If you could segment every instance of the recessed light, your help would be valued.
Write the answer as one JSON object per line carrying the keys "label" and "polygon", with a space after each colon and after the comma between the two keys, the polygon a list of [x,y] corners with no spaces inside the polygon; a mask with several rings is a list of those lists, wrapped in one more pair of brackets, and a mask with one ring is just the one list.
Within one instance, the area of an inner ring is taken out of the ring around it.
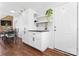
{"label": "recessed light", "polygon": [[16,13],[16,11],[14,10],[9,11],[12,13]]}

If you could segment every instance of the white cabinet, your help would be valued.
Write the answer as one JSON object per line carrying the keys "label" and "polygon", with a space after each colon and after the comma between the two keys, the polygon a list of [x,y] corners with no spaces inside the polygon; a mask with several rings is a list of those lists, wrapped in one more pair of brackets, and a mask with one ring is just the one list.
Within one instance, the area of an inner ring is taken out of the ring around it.
{"label": "white cabinet", "polygon": [[[25,37],[23,38],[23,42],[41,51],[44,51],[45,49],[48,48],[49,43],[48,42],[50,41],[48,40],[48,32],[28,32],[28,33],[26,37],[26,34],[24,34]],[[27,38],[26,38],[27,37]]]}
{"label": "white cabinet", "polygon": [[23,24],[25,27],[26,28],[29,30],[30,29],[36,29],[36,27],[34,23],[35,17],[33,16],[37,13],[35,11],[31,9],[28,9],[22,13],[22,19],[23,17],[22,21],[23,19]]}
{"label": "white cabinet", "polygon": [[30,35],[27,30],[24,30],[23,33],[22,37],[22,41],[27,44],[29,44],[30,41],[32,37]]}
{"label": "white cabinet", "polygon": [[48,32],[33,32],[33,34],[34,40],[33,38],[34,42],[33,43],[35,48],[41,50],[39,51],[43,51],[48,48],[49,43],[48,36]]}
{"label": "white cabinet", "polygon": [[18,37],[22,38],[24,28],[23,23],[22,15],[18,15],[20,16],[14,17],[13,24],[13,28],[16,29],[18,36]]}
{"label": "white cabinet", "polygon": [[49,44],[49,32],[43,32],[45,33],[41,33],[41,42],[42,40],[41,45],[41,50],[43,51],[48,48]]}
{"label": "white cabinet", "polygon": [[41,45],[42,41],[40,40],[42,40],[41,35],[41,33],[37,32],[32,32],[33,34],[33,39],[34,43],[33,43],[35,48],[36,48],[40,50],[41,50]]}
{"label": "white cabinet", "polygon": [[[16,28],[18,32],[18,36],[20,37],[25,36],[21,34],[24,34],[21,32],[24,32],[24,28],[28,29],[26,30],[32,29],[36,29],[36,24],[35,26],[34,21],[35,19],[34,14],[36,14],[36,12],[35,11],[31,9],[28,9],[26,10],[21,14],[16,17],[14,17],[13,23],[13,27],[15,30]],[[29,35],[29,34],[28,33],[28,35]]]}

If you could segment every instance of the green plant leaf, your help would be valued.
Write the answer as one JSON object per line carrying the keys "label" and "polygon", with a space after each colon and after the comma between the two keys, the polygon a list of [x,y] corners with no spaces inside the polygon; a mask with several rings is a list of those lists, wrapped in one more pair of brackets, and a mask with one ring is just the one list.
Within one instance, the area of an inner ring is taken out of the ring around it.
{"label": "green plant leaf", "polygon": [[48,18],[49,17],[52,16],[53,12],[53,10],[52,9],[48,9],[45,14]]}

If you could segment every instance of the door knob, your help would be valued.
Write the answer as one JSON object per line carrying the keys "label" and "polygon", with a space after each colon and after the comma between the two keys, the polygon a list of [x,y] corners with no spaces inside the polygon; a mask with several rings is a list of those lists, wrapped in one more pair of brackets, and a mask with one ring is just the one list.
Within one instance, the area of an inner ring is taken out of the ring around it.
{"label": "door knob", "polygon": [[56,26],[53,27],[56,28]]}
{"label": "door knob", "polygon": [[53,30],[56,31],[56,29]]}

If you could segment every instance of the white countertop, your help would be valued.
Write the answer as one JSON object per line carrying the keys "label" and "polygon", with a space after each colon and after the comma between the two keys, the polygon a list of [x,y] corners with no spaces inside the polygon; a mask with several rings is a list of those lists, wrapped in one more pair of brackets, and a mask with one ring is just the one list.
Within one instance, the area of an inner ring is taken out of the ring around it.
{"label": "white countertop", "polygon": [[28,31],[35,32],[48,32],[48,30],[30,30]]}

